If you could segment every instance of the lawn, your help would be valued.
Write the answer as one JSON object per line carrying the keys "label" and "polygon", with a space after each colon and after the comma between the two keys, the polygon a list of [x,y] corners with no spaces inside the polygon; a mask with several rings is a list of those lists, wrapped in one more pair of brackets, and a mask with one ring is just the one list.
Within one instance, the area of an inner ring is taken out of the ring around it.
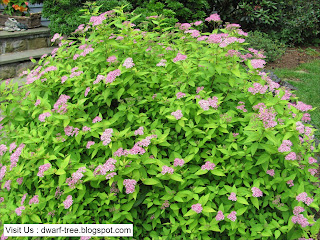
{"label": "lawn", "polygon": [[[274,70],[274,73],[280,78],[288,82],[299,90],[293,92],[296,94],[302,102],[311,105],[316,109],[310,113],[311,115],[311,122],[314,126],[320,130],[320,60],[314,60],[314,61],[307,63],[302,64],[297,67],[293,69],[282,69],[278,68]],[[315,134],[318,139],[320,138],[320,133],[318,130]]]}

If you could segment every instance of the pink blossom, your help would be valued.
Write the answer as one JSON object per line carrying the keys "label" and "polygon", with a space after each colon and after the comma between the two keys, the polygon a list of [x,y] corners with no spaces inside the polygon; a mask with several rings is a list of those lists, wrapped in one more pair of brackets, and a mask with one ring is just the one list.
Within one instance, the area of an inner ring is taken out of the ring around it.
{"label": "pink blossom", "polygon": [[34,197],[30,199],[29,204],[29,205],[34,204],[38,204],[39,203],[39,199],[37,198],[40,196],[36,195]]}
{"label": "pink blossom", "polygon": [[253,89],[252,87],[248,88],[248,92],[250,92],[254,95],[258,93],[263,94],[265,94],[268,88],[268,86],[266,85],[262,86],[262,85],[258,83],[254,83],[253,85]]}
{"label": "pink blossom", "polygon": [[300,214],[300,213],[305,211],[305,209],[304,208],[300,206],[296,206],[295,208],[294,206],[293,214],[296,215]]}
{"label": "pink blossom", "polygon": [[110,56],[106,61],[110,63],[112,63],[116,61],[117,59],[117,57],[113,55],[114,56]]}
{"label": "pink blossom", "polygon": [[182,30],[188,30],[191,26],[192,25],[188,23],[184,23],[180,25],[179,29]]}
{"label": "pink blossom", "polygon": [[21,201],[21,203],[19,204],[23,205],[25,200],[27,196],[27,193],[25,193],[22,198]]}
{"label": "pink blossom", "polygon": [[204,89],[203,85],[202,87],[197,87],[196,92],[197,94]]}
{"label": "pink blossom", "polygon": [[167,60],[163,59],[159,60],[161,61],[155,66],[164,66],[165,68]]}
{"label": "pink blossom", "polygon": [[301,202],[305,202],[307,198],[307,193],[305,192],[300,193],[298,196],[297,194],[296,200],[300,202],[303,201]]}
{"label": "pink blossom", "polygon": [[85,98],[88,94],[90,90],[90,87],[87,87],[85,91],[84,97],[85,95]]}
{"label": "pink blossom", "polygon": [[295,152],[291,152],[284,158],[287,160],[296,160],[297,157]]}
{"label": "pink blossom", "polygon": [[106,175],[106,177],[107,180],[110,179],[116,175],[118,174],[116,172],[112,172]]}
{"label": "pink blossom", "polygon": [[317,169],[308,169],[308,170],[313,177],[317,172]]}
{"label": "pink blossom", "polygon": [[263,196],[263,192],[258,188],[254,187],[251,189],[253,194],[251,195],[254,197],[259,197]]}
{"label": "pink blossom", "polygon": [[88,149],[90,149],[91,146],[95,144],[95,142],[93,141],[88,141],[86,147]]}
{"label": "pink blossom", "polygon": [[39,166],[39,171],[37,175],[39,177],[44,177],[43,173],[46,171],[51,168],[51,164],[49,163]]}
{"label": "pink blossom", "polygon": [[204,170],[214,170],[214,169],[216,165],[215,164],[208,161],[203,165],[202,164],[201,169]]}
{"label": "pink blossom", "polygon": [[110,129],[105,129],[105,130],[101,136],[100,138],[103,143],[104,146],[108,145],[111,141],[112,133],[113,133],[113,129],[109,128]]}
{"label": "pink blossom", "polygon": [[309,113],[305,113],[304,115],[303,113],[303,116],[301,120],[305,122],[311,121],[311,118]]}
{"label": "pink blossom", "polygon": [[19,185],[21,185],[23,181],[23,177],[21,177],[16,180]]}
{"label": "pink blossom", "polygon": [[289,180],[288,182],[287,180],[287,183],[289,186],[290,187],[294,186],[293,180]]}
{"label": "pink blossom", "polygon": [[123,66],[127,68],[128,69],[129,68],[131,68],[136,65],[133,63],[133,59],[131,58],[127,58],[124,62]]}
{"label": "pink blossom", "polygon": [[123,184],[125,186],[126,190],[126,194],[129,194],[134,192],[135,190],[135,186],[137,183],[137,181],[133,179],[124,179]]}
{"label": "pink blossom", "polygon": [[69,99],[72,97],[62,94],[54,105],[54,109],[53,107],[52,112],[53,112],[57,111],[58,113],[62,114],[66,113],[67,109],[67,104],[66,104],[68,100]]}
{"label": "pink blossom", "polygon": [[83,176],[84,176],[83,173],[86,172],[86,168],[84,167],[80,167],[77,171],[73,173],[71,178],[67,178],[66,181],[66,182],[70,188],[74,188],[76,184],[78,184]]}
{"label": "pink blossom", "polygon": [[293,216],[291,220],[292,220],[292,222],[296,224],[297,223],[301,225],[301,227],[305,227],[309,225],[308,221],[309,220],[302,215],[304,214],[299,214],[294,216]]}
{"label": "pink blossom", "polygon": [[71,194],[70,196],[69,194],[64,202],[63,202],[65,210],[66,209],[68,209],[72,206],[73,202]]}
{"label": "pink blossom", "polygon": [[227,217],[229,219],[234,222],[237,218],[236,215],[237,214],[236,211],[232,211]]}
{"label": "pink blossom", "polygon": [[85,125],[82,129],[83,132],[90,131],[91,131],[91,128],[86,126]]}
{"label": "pink blossom", "polygon": [[195,204],[191,206],[191,209],[197,213],[201,213],[203,209],[201,204],[199,203],[197,204]]}
{"label": "pink blossom", "polygon": [[51,42],[55,42],[59,37],[60,39],[60,34],[59,33],[55,33],[52,39],[51,38]]}
{"label": "pink blossom", "polygon": [[291,151],[292,142],[289,140],[283,140],[283,141],[279,148],[278,149],[279,152],[287,152]]}
{"label": "pink blossom", "polygon": [[304,202],[305,204],[309,206],[314,200],[313,198],[307,197]]}
{"label": "pink blossom", "polygon": [[188,57],[187,56],[180,53],[176,54],[178,55],[173,59],[173,62],[176,62],[184,60]]}
{"label": "pink blossom", "polygon": [[165,165],[165,166],[162,167],[162,171],[161,174],[164,175],[167,173],[172,174],[173,174],[174,170],[174,169]]}
{"label": "pink blossom", "polygon": [[309,157],[308,160],[309,160],[309,164],[312,164],[317,163],[317,160],[312,157]]}
{"label": "pink blossom", "polygon": [[206,18],[205,21],[211,22],[210,21],[216,22],[220,22],[221,20],[220,16],[219,15],[215,13],[216,14],[213,14]]}
{"label": "pink blossom", "polygon": [[222,211],[218,211],[218,212],[215,218],[216,218],[217,221],[225,220],[223,219],[225,218],[224,215]]}
{"label": "pink blossom", "polygon": [[275,173],[274,169],[269,169],[271,170],[267,170],[266,173],[273,177],[274,177]]}
{"label": "pink blossom", "polygon": [[97,116],[93,119],[92,123],[101,122],[102,120],[102,118],[98,116]]}
{"label": "pink blossom", "polygon": [[308,111],[312,109],[312,106],[310,105],[308,105],[300,101],[297,101],[299,102],[295,105],[295,109],[296,108],[301,111],[304,112]]}
{"label": "pink blossom", "polygon": [[109,72],[105,80],[107,84],[108,83],[112,83],[115,79],[117,77],[121,75],[121,71],[118,69],[115,70],[110,72]]}
{"label": "pink blossom", "polygon": [[7,146],[3,144],[1,144],[0,147],[0,156],[3,156],[4,154],[7,150]]}
{"label": "pink blossom", "polygon": [[204,22],[201,21],[197,21],[193,23],[193,25],[198,26],[202,24]]}
{"label": "pink blossom", "polygon": [[137,135],[143,135],[144,134],[143,130],[144,132],[144,128],[142,127],[140,127],[136,130],[135,130],[134,134]]}
{"label": "pink blossom", "polygon": [[186,96],[186,94],[181,92],[178,92],[176,95],[177,99],[178,99],[182,98]]}
{"label": "pink blossom", "polygon": [[175,167],[179,166],[183,166],[185,162],[183,159],[175,158],[174,161],[174,165]]}
{"label": "pink blossom", "polygon": [[46,118],[51,116],[51,113],[49,112],[45,112],[47,113],[40,114],[39,117],[39,121],[41,122],[45,122],[45,120]]}
{"label": "pink blossom", "polygon": [[41,100],[39,99],[37,99],[34,105],[37,106],[41,103]]}
{"label": "pink blossom", "polygon": [[2,197],[0,197],[0,203],[4,202],[4,198]]}
{"label": "pink blossom", "polygon": [[12,152],[17,146],[15,142],[14,142],[10,144],[9,148],[9,152],[12,153]]}
{"label": "pink blossom", "polygon": [[264,68],[264,64],[266,64],[266,62],[264,60],[260,59],[252,59],[251,62],[251,64],[254,69],[263,68]]}
{"label": "pink blossom", "polygon": [[237,201],[236,193],[232,192],[231,191],[230,197],[229,195],[228,200],[235,201]]}
{"label": "pink blossom", "polygon": [[8,190],[9,192],[11,188],[11,184],[12,180],[7,180],[5,183],[3,188]]}
{"label": "pink blossom", "polygon": [[180,119],[184,116],[183,115],[181,110],[177,110],[177,111],[171,113],[171,115],[175,117],[178,121]]}
{"label": "pink blossom", "polygon": [[20,207],[15,209],[16,214],[19,216],[21,216],[22,212],[22,210],[25,210],[25,207],[24,206],[20,206]]}
{"label": "pink blossom", "polygon": [[6,166],[2,166],[2,168],[0,170],[0,182],[1,182],[5,175],[7,168]]}

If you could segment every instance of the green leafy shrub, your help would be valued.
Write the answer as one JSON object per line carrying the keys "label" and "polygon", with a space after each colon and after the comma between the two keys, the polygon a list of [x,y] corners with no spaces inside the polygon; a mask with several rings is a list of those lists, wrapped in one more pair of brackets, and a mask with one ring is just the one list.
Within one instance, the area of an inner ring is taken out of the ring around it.
{"label": "green leafy shrub", "polygon": [[[49,56],[42,58],[35,69],[28,73],[26,87],[9,94],[1,105],[3,118],[1,127],[7,137],[1,141],[1,221],[13,223],[134,223],[134,239],[292,239],[312,237],[318,232],[320,222],[313,219],[314,209],[318,209],[319,197],[318,179],[314,176],[316,169],[314,154],[320,150],[314,148],[313,127],[300,121],[308,121],[308,112],[313,107],[305,105],[258,70],[264,66],[264,60],[245,55],[243,33],[236,25],[229,25],[223,29],[204,34],[194,30],[187,23],[175,28],[165,26],[166,20],[159,17],[148,19],[155,31],[144,32],[134,28],[135,21],[139,16],[132,17],[118,9],[91,18],[89,26],[78,26],[79,39],[62,40],[60,47]],[[1,83],[1,91],[7,87],[5,83]],[[218,19],[217,14],[208,19]],[[52,41],[61,36],[57,33]]]}
{"label": "green leafy shrub", "polygon": [[274,61],[281,57],[285,52],[285,44],[282,43],[276,39],[273,39],[268,36],[268,34],[262,32],[256,31],[252,32],[249,32],[249,36],[247,39],[248,47],[260,50],[263,50],[265,56],[267,61],[270,62]]}

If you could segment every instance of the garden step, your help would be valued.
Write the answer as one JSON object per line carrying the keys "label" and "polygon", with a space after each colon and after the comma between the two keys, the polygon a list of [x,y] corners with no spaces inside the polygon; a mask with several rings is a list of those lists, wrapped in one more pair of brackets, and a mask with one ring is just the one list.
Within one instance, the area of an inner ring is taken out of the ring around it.
{"label": "garden step", "polygon": [[0,55],[0,79],[4,79],[16,77],[17,76],[21,73],[26,70],[34,67],[34,62],[33,64],[30,60],[31,57],[35,59],[39,59],[42,55],[51,53],[55,47],[46,47],[48,48],[43,48],[32,50],[28,50],[20,52],[11,53],[5,54]]}
{"label": "garden step", "polygon": [[0,54],[4,54],[9,53],[35,49],[49,47],[51,46],[51,37],[49,28],[45,27],[38,27],[40,28],[29,29],[25,31],[18,31],[14,32],[0,31]]}

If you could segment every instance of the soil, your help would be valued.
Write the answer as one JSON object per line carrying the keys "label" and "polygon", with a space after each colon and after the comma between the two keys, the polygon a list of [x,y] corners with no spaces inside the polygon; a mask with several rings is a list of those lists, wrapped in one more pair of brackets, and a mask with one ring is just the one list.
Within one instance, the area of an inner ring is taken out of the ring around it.
{"label": "soil", "polygon": [[[277,68],[288,68],[288,69],[297,67],[301,64],[306,63],[312,61],[316,59],[320,59],[320,47],[303,47],[301,48],[288,48],[283,56],[274,62],[271,62],[267,64],[265,68],[269,70],[271,70]],[[309,50],[312,49],[314,50]]]}

